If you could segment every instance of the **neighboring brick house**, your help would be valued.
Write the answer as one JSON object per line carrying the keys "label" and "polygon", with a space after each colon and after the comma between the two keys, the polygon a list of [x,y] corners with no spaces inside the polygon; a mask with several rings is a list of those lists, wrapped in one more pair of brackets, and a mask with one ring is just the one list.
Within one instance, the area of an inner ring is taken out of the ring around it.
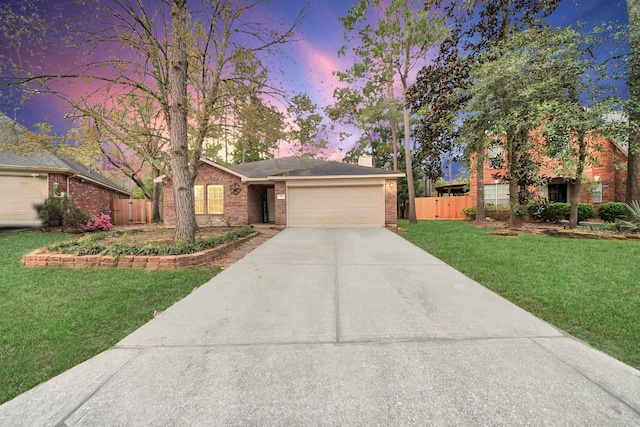
{"label": "neighboring brick house", "polygon": [[[593,156],[598,158],[598,165],[587,164],[583,172],[584,178],[579,202],[592,204],[597,208],[600,204],[615,201],[624,201],[626,186],[627,145],[619,144],[609,139],[602,138],[597,141],[597,145],[601,146],[601,150],[595,151],[596,140],[588,140]],[[508,182],[494,178],[495,174],[502,175],[506,174],[507,154],[500,145],[492,145],[485,153],[484,176],[484,185],[485,203],[489,208],[508,209],[509,203],[509,195]],[[569,202],[574,186],[574,180],[569,177],[559,175],[558,161],[546,157],[542,165],[541,175],[547,179],[546,184],[536,190],[539,195],[554,202]],[[475,207],[477,196],[477,181],[475,171],[475,166],[472,166],[469,194],[471,198],[471,204]]]}
{"label": "neighboring brick house", "polygon": [[[131,194],[110,181],[96,170],[69,159],[64,159],[53,154],[46,152],[23,156],[2,149],[6,134],[0,133],[0,200],[0,226],[35,226],[41,224],[33,205],[42,204],[45,199],[56,190],[65,194],[81,209],[95,217],[103,213],[110,213],[111,201],[118,198],[130,198]],[[5,116],[0,119],[8,120]]]}
{"label": "neighboring brick house", "polygon": [[[284,158],[266,160],[239,165],[226,166],[204,159],[200,162],[198,174],[194,184],[196,219],[200,226],[231,224],[236,225],[268,222],[289,227],[341,226],[395,226],[397,222],[397,179],[405,174],[369,167],[293,156]],[[166,225],[175,225],[175,204],[171,181],[161,176],[164,183],[164,221]]]}

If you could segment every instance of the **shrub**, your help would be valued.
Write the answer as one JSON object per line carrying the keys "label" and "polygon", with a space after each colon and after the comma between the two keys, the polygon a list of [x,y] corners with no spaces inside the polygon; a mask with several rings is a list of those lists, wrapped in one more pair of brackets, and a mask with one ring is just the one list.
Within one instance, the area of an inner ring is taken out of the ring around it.
{"label": "shrub", "polygon": [[600,205],[598,212],[599,218],[606,222],[616,222],[616,220],[620,220],[624,219],[626,211],[626,207],[624,203],[620,202],[611,202]]}
{"label": "shrub", "polygon": [[[527,208],[527,213],[531,218],[548,222],[556,222],[564,217],[565,205],[567,204],[550,202],[547,198],[543,198],[529,204]],[[567,207],[567,214],[569,212]]]}
{"label": "shrub", "polygon": [[[181,242],[174,246],[145,244],[142,246],[133,246],[126,240],[126,233],[115,232],[91,234],[78,239],[47,246],[48,251],[56,253],[62,253],[78,255],[93,255],[97,254],[108,255],[118,258],[121,256],[132,255],[164,256],[190,254],[201,251],[231,242],[252,234],[254,230],[248,226],[230,231],[223,235],[209,237],[199,238],[192,244],[188,244]],[[106,237],[114,235],[124,235],[122,240],[110,246],[105,246],[95,240]]]}
{"label": "shrub", "polygon": [[[570,215],[570,204],[559,202],[551,202],[546,199],[542,199],[533,203],[528,206],[528,213],[532,218],[549,222],[556,222],[563,219],[569,219]],[[578,221],[583,221],[595,216],[595,211],[592,204],[578,204]]]}
{"label": "shrub", "polygon": [[621,220],[617,222],[616,227],[619,231],[640,231],[640,202],[636,200],[631,202],[629,205],[625,203],[625,207],[630,213],[632,217],[632,221]]}
{"label": "shrub", "polygon": [[[568,203],[557,202],[553,204],[554,215],[556,216],[556,220],[563,219],[568,220],[570,217],[570,213],[571,205]],[[595,211],[593,205],[589,204],[579,203],[578,206],[578,221],[582,221],[586,220],[595,216]]]}
{"label": "shrub", "polygon": [[114,227],[109,220],[111,219],[109,215],[103,213],[101,216],[96,219],[93,223],[89,221],[87,224],[88,228],[93,231],[97,230],[104,231],[110,231]]}
{"label": "shrub", "polygon": [[36,209],[39,218],[43,221],[43,225],[47,227],[70,227],[84,225],[90,219],[90,215],[83,211],[66,196],[62,196],[50,195],[41,205],[37,205]]}
{"label": "shrub", "polygon": [[539,220],[545,220],[545,212],[554,204],[545,198],[534,202],[530,203],[528,207],[528,213],[531,218]]}
{"label": "shrub", "polygon": [[462,209],[461,213],[465,216],[467,220],[475,220],[476,218],[476,212],[477,207],[475,206],[470,206],[472,207],[467,207]]}
{"label": "shrub", "polygon": [[556,215],[556,221],[559,220],[563,219],[565,220],[569,219],[570,213],[570,203],[556,202],[553,205],[554,214]]}
{"label": "shrub", "polygon": [[579,204],[578,205],[578,221],[584,221],[588,219],[593,218],[595,215],[595,210],[593,205],[591,204],[587,204],[581,203]]}

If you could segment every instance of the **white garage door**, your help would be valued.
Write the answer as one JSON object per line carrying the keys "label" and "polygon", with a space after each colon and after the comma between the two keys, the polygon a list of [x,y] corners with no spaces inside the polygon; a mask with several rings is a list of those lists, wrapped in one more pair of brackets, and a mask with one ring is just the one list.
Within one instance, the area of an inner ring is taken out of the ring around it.
{"label": "white garage door", "polygon": [[48,189],[48,181],[46,176],[42,175],[37,177],[25,176],[0,176],[0,225],[14,225],[18,226],[27,225],[38,225],[41,223],[34,208],[34,204],[42,204],[47,195]]}
{"label": "white garage door", "polygon": [[288,187],[288,227],[362,226],[385,226],[385,212],[384,189],[383,185],[367,186],[302,187]]}

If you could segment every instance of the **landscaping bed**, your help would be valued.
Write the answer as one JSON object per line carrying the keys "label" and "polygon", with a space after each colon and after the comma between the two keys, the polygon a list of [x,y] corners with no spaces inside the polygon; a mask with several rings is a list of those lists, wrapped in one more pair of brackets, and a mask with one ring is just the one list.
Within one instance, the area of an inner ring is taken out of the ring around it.
{"label": "landscaping bed", "polygon": [[483,222],[479,221],[467,221],[472,225],[479,228],[491,229],[490,234],[502,236],[516,236],[520,234],[527,234],[546,235],[560,237],[585,239],[624,240],[640,240],[640,234],[637,232],[618,232],[611,224],[590,222],[585,225],[579,225],[574,229],[567,229],[565,223],[559,222],[530,221],[523,223],[521,227],[517,228],[510,228],[507,221],[491,221]]}
{"label": "landscaping bed", "polygon": [[164,228],[142,229],[123,229],[105,233],[90,233],[76,239],[47,246],[26,255],[22,258],[22,265],[29,267],[45,266],[80,267],[88,268],[101,267],[144,268],[148,269],[161,268],[184,268],[205,266],[259,233],[248,227],[239,228],[225,227],[209,227],[200,229],[197,233],[195,244],[180,243],[172,245],[174,229]]}

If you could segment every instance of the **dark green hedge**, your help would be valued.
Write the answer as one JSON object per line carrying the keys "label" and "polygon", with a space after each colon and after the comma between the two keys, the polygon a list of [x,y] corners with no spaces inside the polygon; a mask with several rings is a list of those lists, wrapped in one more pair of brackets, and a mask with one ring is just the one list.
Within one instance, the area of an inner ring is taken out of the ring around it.
{"label": "dark green hedge", "polygon": [[600,205],[598,212],[599,218],[606,222],[615,222],[618,220],[623,220],[625,216],[626,211],[626,207],[624,203],[620,202],[611,202]]}

